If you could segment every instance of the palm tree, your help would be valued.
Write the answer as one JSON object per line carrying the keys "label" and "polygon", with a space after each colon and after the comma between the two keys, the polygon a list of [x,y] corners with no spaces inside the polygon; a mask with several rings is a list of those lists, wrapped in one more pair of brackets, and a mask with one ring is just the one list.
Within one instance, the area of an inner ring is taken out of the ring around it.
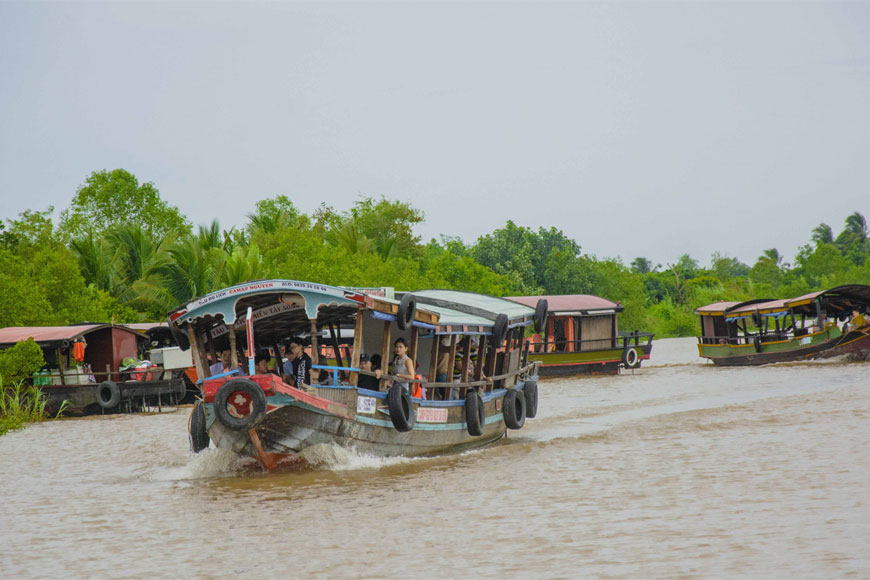
{"label": "palm tree", "polygon": [[114,295],[117,276],[117,252],[104,238],[96,239],[91,231],[85,237],[71,240],[70,245],[71,250],[78,260],[80,270],[85,282]]}
{"label": "palm tree", "polygon": [[783,259],[776,248],[769,248],[771,249],[764,250],[761,259],[765,259],[769,260],[778,268],[781,266]]}
{"label": "palm tree", "polygon": [[824,223],[820,223],[817,227],[812,230],[812,241],[817,245],[824,243],[829,244],[833,243],[833,232],[831,227]]}
{"label": "palm tree", "polygon": [[868,230],[867,223],[863,215],[859,212],[855,212],[846,218],[844,232],[849,232],[862,243],[868,239]]}

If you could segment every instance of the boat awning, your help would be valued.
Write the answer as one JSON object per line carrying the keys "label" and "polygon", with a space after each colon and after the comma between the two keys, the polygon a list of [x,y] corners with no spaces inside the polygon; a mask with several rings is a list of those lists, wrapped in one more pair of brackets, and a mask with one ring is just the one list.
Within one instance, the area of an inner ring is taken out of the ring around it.
{"label": "boat awning", "polygon": [[790,310],[786,305],[787,300],[783,299],[777,300],[754,300],[739,304],[727,310],[725,314],[726,320],[733,321],[752,316],[756,314],[763,316],[772,316],[776,317],[785,315]]}
{"label": "boat awning", "polygon": [[742,304],[741,302],[729,301],[722,301],[703,306],[696,309],[694,313],[703,316],[723,316],[729,308]]}
{"label": "boat awning", "polygon": [[511,300],[482,294],[453,290],[434,289],[415,291],[411,293],[416,299],[418,306],[439,313],[437,334],[462,332],[458,327],[486,327],[481,333],[489,333],[499,314],[507,315],[510,327],[525,326],[534,322],[534,308]]}
{"label": "boat awning", "polygon": [[142,336],[124,325],[100,324],[80,324],[82,325],[62,326],[28,327],[9,327],[0,329],[0,347],[10,346],[30,338],[42,346],[64,346],[69,343],[84,337],[88,334],[101,329],[111,327],[117,328]]}
{"label": "boat awning", "polygon": [[594,295],[576,294],[572,295],[521,296],[509,297],[507,299],[535,308],[540,299],[548,300],[548,314],[557,316],[562,315],[577,315],[575,316],[602,314],[613,314],[623,311],[622,305]]}
{"label": "boat awning", "polygon": [[808,311],[812,311],[811,307],[816,300],[820,301],[828,308],[839,311],[849,311],[855,309],[865,309],[870,307],[870,285],[853,284],[840,286],[827,290],[810,293],[787,301],[787,307],[794,309]]}

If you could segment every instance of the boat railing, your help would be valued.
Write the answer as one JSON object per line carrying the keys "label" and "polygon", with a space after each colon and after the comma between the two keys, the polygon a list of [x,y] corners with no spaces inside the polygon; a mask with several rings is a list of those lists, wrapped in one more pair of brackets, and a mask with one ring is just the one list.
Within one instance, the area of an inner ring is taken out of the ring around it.
{"label": "boat railing", "polygon": [[[465,389],[483,387],[485,391],[491,391],[496,383],[513,377],[526,378],[532,375],[541,363],[537,361],[532,361],[522,367],[510,372],[490,377],[485,377],[480,380],[461,382],[431,382],[422,378],[412,378],[400,377],[384,373],[380,374],[379,379],[387,383],[396,382],[418,384],[430,394],[440,390],[442,396],[447,396],[450,389],[459,389],[464,398]],[[339,371],[352,372],[367,376],[378,378],[376,373],[352,367],[329,365],[312,365],[312,369],[330,373],[332,378],[331,384],[312,385],[319,389],[354,389],[357,387],[347,384],[343,384],[339,377]]]}
{"label": "boat railing", "polygon": [[[528,341],[531,353],[552,352],[576,352],[598,350],[604,350],[616,348],[626,349],[632,346],[638,347],[651,345],[654,333],[636,331],[620,332],[616,337],[605,337],[576,340],[557,340],[549,339],[545,341]],[[583,348],[591,346],[594,348]]]}
{"label": "boat railing", "polygon": [[706,345],[725,345],[740,346],[753,345],[757,338],[760,343],[765,343],[792,340],[796,338],[811,337],[816,335],[828,333],[837,328],[835,325],[829,325],[824,328],[812,327],[800,327],[783,331],[751,332],[734,336],[730,335],[707,335],[698,337],[699,344]]}
{"label": "boat railing", "polygon": [[39,387],[58,386],[73,386],[78,387],[90,385],[96,386],[107,380],[114,380],[113,377],[120,377],[120,382],[134,382],[172,380],[171,371],[176,369],[167,370],[162,365],[153,365],[153,366],[141,369],[94,371],[86,372],[72,368],[64,369],[49,369],[24,378],[25,381],[29,381],[31,385]]}

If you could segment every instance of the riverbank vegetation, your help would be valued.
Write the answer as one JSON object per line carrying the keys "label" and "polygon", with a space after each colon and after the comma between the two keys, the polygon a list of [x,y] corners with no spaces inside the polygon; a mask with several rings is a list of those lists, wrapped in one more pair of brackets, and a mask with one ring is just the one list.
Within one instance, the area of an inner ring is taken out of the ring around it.
{"label": "riverbank vegetation", "polygon": [[424,220],[424,214],[406,202],[361,197],[350,209],[322,206],[310,216],[298,210],[290,198],[281,195],[256,202],[243,227],[226,229],[216,220],[193,227],[189,219],[162,199],[155,184],[143,183],[124,169],[91,173],[56,220],[53,208],[29,210],[0,224],[0,290],[0,326],[62,325],[80,322],[131,322],[161,320],[177,305],[216,289],[253,279],[287,278],[353,286],[392,286],[398,289],[451,288],[501,295],[593,293],[623,303],[622,330],[648,330],[660,337],[695,335],[698,325],[692,309],[717,300],[788,297],[843,283],[870,283],[870,244],[866,220],[858,211],[846,217],[841,233],[824,223],[808,233],[808,243],[799,249],[794,264],[784,263],[777,248],[766,249],[751,266],[721,252],[713,255],[707,268],[688,253],[663,266],[639,256],[627,264],[618,258],[600,258],[583,252],[580,244],[555,228],[530,228],[510,222],[470,243],[451,237],[423,241],[414,231]]}

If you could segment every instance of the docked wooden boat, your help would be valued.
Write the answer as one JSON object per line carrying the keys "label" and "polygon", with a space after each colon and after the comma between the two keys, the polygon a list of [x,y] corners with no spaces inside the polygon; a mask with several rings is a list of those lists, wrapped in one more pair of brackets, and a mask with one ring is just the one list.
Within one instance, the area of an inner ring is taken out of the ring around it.
{"label": "docked wooden boat", "polygon": [[541,331],[532,338],[529,356],[530,360],[541,362],[540,376],[562,376],[586,374],[617,374],[622,368],[631,369],[640,368],[641,361],[650,359],[653,334],[637,331],[623,332],[618,329],[618,314],[624,310],[621,304],[593,295],[510,296],[510,300],[546,311],[546,323]]}
{"label": "docked wooden boat", "polygon": [[12,347],[18,342],[31,338],[42,348],[45,361],[45,368],[29,380],[47,397],[46,412],[56,413],[66,401],[65,411],[79,414],[106,411],[132,410],[144,406],[159,406],[164,402],[176,404],[185,395],[185,382],[179,375],[159,364],[146,363],[137,369],[137,364],[125,364],[125,361],[139,363],[146,361],[151,341],[147,335],[123,325],[99,324],[81,324],[69,326],[37,327],[11,327],[0,329],[0,349]]}
{"label": "docked wooden boat", "polygon": [[[337,444],[377,456],[418,456],[457,451],[489,444],[504,436],[507,429],[521,429],[527,417],[535,417],[537,406],[537,363],[528,360],[523,341],[524,328],[536,322],[535,310],[513,302],[484,295],[442,290],[404,293],[399,301],[344,288],[291,280],[267,280],[233,286],[197,299],[170,313],[170,325],[183,348],[190,346],[201,382],[203,402],[193,409],[190,424],[191,447],[198,452],[210,443],[258,459],[267,470],[299,459],[298,453],[315,444]],[[268,348],[279,362],[283,345],[303,334],[311,339],[312,384],[293,385],[278,364],[273,373],[254,374],[250,357]],[[409,359],[416,361],[417,375],[413,380],[384,373],[369,387],[359,386],[361,377],[377,376],[360,368],[360,355],[378,354],[387,362],[397,338],[407,341]],[[459,381],[437,382],[437,363],[446,352],[448,358],[463,357]],[[208,378],[209,358],[227,349],[231,352],[231,370]],[[328,329],[336,364],[323,364],[321,330]],[[346,336],[352,328],[353,344],[348,361],[341,347],[343,328]],[[420,396],[412,397],[410,390],[418,384]],[[238,365],[248,355],[248,364]]]}
{"label": "docked wooden boat", "polygon": [[[870,356],[870,326],[862,319],[870,307],[870,285],[844,285],[790,299],[757,299],[741,302],[718,302],[695,309],[701,320],[701,333],[698,346],[700,355],[719,365],[758,365],[779,362],[847,355],[852,358],[864,360]],[[863,314],[857,321],[851,320],[855,311]]]}

